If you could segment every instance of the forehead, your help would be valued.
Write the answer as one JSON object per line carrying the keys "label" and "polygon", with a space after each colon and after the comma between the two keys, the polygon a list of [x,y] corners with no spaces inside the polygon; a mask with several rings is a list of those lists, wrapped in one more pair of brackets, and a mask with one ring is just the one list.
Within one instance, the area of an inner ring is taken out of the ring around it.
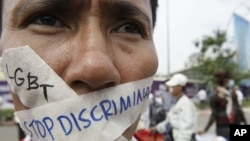
{"label": "forehead", "polygon": [[19,9],[24,9],[29,8],[33,6],[47,5],[50,6],[68,6],[69,8],[72,7],[77,7],[81,6],[89,9],[93,8],[103,10],[108,10],[104,8],[108,8],[112,6],[115,6],[120,3],[121,4],[125,4],[130,5],[139,9],[147,15],[148,15],[149,18],[152,19],[151,8],[150,0],[3,0],[3,10],[8,12],[9,13],[12,11],[10,10]]}

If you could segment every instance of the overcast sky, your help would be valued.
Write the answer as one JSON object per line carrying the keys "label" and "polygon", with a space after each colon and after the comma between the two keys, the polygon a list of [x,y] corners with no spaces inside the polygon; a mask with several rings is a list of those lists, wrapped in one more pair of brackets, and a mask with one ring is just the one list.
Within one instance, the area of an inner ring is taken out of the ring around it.
{"label": "overcast sky", "polygon": [[[205,35],[211,35],[215,29],[221,29],[233,32],[233,29],[230,27],[233,27],[232,15],[236,8],[238,8],[249,0],[169,0],[169,22],[170,64],[170,72],[178,71],[184,69],[184,64],[187,62],[190,55],[199,51],[194,47],[193,42],[197,39],[201,39]],[[167,0],[159,0],[159,7],[158,12],[157,21],[154,33],[154,38],[159,60],[158,74],[167,74],[167,49],[167,16],[166,12],[167,4]]]}

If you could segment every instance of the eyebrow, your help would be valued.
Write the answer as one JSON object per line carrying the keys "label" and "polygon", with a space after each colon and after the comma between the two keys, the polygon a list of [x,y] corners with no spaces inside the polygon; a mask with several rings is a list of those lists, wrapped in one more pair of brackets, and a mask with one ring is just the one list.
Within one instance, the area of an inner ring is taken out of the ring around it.
{"label": "eyebrow", "polygon": [[[30,12],[39,10],[48,11],[57,11],[64,12],[65,14],[69,13],[69,10],[71,10],[75,8],[77,6],[79,6],[79,3],[82,2],[81,5],[85,6],[82,8],[87,9],[90,7],[91,0],[83,0],[85,1],[77,0],[20,0],[20,1],[16,6],[13,11],[12,15],[13,19],[14,22],[19,20],[17,19],[23,16],[21,15],[25,15],[26,12]],[[85,4],[82,4],[83,3]]]}
{"label": "eyebrow", "polygon": [[[91,1],[93,0],[21,0],[17,5],[13,11],[12,18],[13,16],[13,23],[16,23],[20,17],[26,13],[31,11],[36,11],[40,9],[46,12],[47,11],[55,11],[57,10],[66,14],[71,13],[68,11],[73,9],[77,6],[79,6],[79,4],[84,6],[83,9],[88,10],[91,6]],[[108,13],[112,12],[112,15],[116,18],[124,18],[137,17],[143,20],[150,25],[152,24],[150,19],[148,15],[140,9],[134,5],[127,1],[119,0],[111,0],[109,1],[102,1],[100,5],[101,12],[105,13],[110,12]]]}
{"label": "eyebrow", "polygon": [[138,17],[143,20],[150,24],[151,24],[151,22],[149,16],[139,8],[127,1],[125,1],[119,0],[121,1],[115,0],[117,1],[108,2],[104,2],[103,5],[100,6],[101,11],[106,12],[104,11],[111,12],[114,16],[115,17],[119,18],[126,17]]}
{"label": "eyebrow", "polygon": [[[67,0],[21,0],[17,5],[14,10],[16,12],[14,13],[21,14],[24,11],[37,8],[41,8],[46,7],[48,9],[50,9],[58,7],[62,8],[69,7],[71,6],[72,2],[73,1]],[[21,12],[21,13],[17,13],[20,12]]]}

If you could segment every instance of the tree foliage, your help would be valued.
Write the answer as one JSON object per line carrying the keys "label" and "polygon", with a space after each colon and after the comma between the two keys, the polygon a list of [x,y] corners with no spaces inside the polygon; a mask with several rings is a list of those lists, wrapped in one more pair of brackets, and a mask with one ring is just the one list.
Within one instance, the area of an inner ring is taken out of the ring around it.
{"label": "tree foliage", "polygon": [[242,72],[239,68],[237,63],[233,59],[236,53],[236,52],[229,48],[225,48],[225,44],[227,40],[226,32],[221,30],[217,30],[213,32],[213,35],[209,35],[205,36],[200,40],[195,40],[194,45],[198,48],[199,52],[191,57],[192,58],[191,63],[192,68],[199,72],[203,75],[205,80],[208,81],[213,80],[213,73],[217,71],[224,70],[229,70],[232,74],[237,83],[240,79],[241,79],[249,75],[249,74]]}

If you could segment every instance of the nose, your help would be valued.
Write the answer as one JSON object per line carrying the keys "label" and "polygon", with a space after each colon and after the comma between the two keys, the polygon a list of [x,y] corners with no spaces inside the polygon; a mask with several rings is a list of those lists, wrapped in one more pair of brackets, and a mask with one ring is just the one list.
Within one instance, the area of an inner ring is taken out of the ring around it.
{"label": "nose", "polygon": [[118,70],[115,64],[115,59],[113,58],[112,51],[106,45],[105,39],[101,33],[99,33],[95,29],[95,33],[90,35],[82,35],[77,42],[79,42],[72,47],[75,50],[71,60],[67,67],[65,68],[64,75],[64,79],[67,84],[79,94],[83,94],[92,91],[114,86],[120,83],[120,75]]}
{"label": "nose", "polygon": [[97,90],[117,85],[120,81],[120,76],[117,70],[108,56],[101,52],[96,51],[92,51],[87,53],[79,60],[76,59],[68,66],[65,77],[66,83],[68,83],[70,86],[72,88],[79,94],[85,93],[91,91]]}

